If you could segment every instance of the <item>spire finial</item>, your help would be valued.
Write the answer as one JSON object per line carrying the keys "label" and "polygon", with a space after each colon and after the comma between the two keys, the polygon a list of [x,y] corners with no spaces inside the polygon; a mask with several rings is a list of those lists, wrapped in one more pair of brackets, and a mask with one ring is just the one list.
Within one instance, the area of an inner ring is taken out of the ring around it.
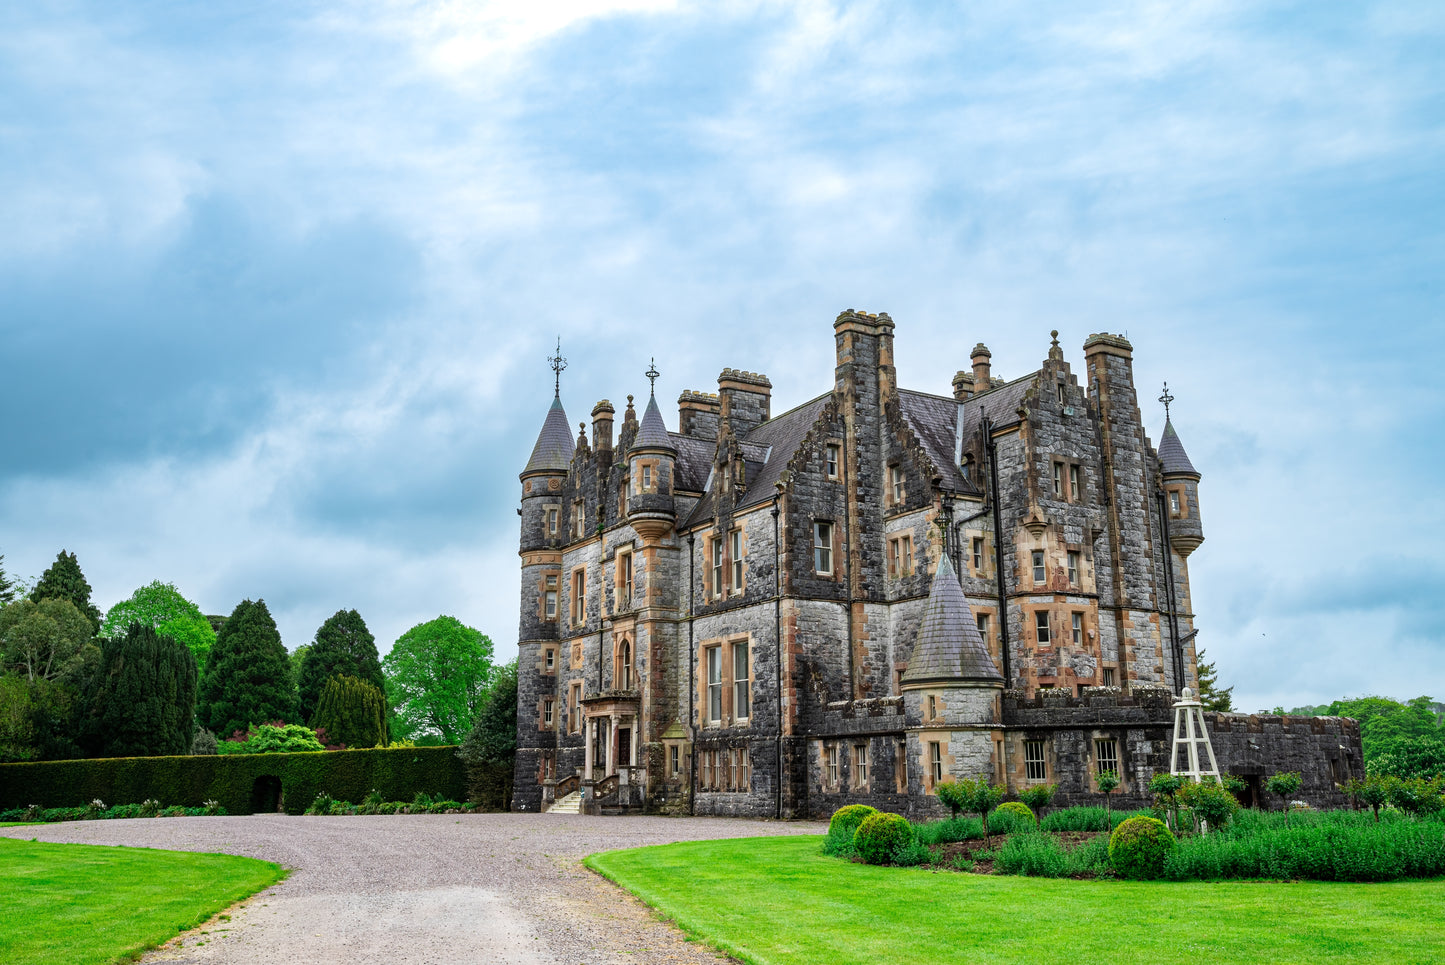
{"label": "spire finial", "polygon": [[554,372],[554,393],[555,397],[560,398],[560,372],[566,368],[568,362],[565,358],[560,356],[560,334],[557,338],[557,343],[555,354],[547,359],[549,366]]}
{"label": "spire finial", "polygon": [[1170,405],[1175,397],[1168,391],[1167,380],[1163,385],[1163,392],[1159,398],[1159,400],[1164,406],[1166,410],[1166,422],[1169,422],[1170,412],[1169,414]]}
{"label": "spire finial", "polygon": [[1058,338],[1059,334],[1059,330],[1052,330],[1051,333],[1052,343],[1052,347],[1058,347],[1059,343]]}
{"label": "spire finial", "polygon": [[650,379],[651,389],[651,393],[655,398],[655,381],[660,375],[655,366],[655,356],[650,360],[650,367],[648,371],[643,374]]}

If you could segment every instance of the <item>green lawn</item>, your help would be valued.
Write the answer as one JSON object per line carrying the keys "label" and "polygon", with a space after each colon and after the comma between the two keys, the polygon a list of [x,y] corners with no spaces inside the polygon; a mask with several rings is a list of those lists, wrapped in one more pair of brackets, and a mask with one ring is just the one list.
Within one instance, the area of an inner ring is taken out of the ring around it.
{"label": "green lawn", "polygon": [[0,962],[40,965],[44,963],[104,963],[135,955],[203,922],[227,906],[274,883],[284,875],[280,867],[271,863],[236,856],[69,844],[57,844],[0,838]]}
{"label": "green lawn", "polygon": [[751,963],[822,963],[828,965],[889,962],[1052,963],[1197,961],[1215,963],[1439,962],[1445,955],[1445,879],[1377,884],[1224,882],[1160,883],[1004,877],[864,866],[821,856],[819,836],[800,836],[685,843],[604,853],[589,857],[585,864],[632,891],[693,935]]}

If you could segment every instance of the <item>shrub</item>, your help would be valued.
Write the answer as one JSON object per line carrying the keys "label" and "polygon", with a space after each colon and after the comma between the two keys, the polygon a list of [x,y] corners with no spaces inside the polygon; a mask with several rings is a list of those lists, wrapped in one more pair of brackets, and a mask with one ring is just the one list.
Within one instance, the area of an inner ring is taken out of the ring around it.
{"label": "shrub", "polygon": [[931,822],[915,826],[915,831],[918,839],[922,844],[931,845],[977,839],[983,836],[981,820],[974,818],[964,818],[960,817]]}
{"label": "shrub", "polygon": [[1289,799],[1298,792],[1302,784],[1301,775],[1297,772],[1282,772],[1271,776],[1265,782],[1266,790],[1281,797],[1287,814],[1289,807]]}
{"label": "shrub", "polygon": [[1042,815],[1044,811],[1051,803],[1057,790],[1057,785],[1044,784],[1027,787],[1020,791],[1018,795],[1021,803],[1029,808],[1032,815]]}
{"label": "shrub", "polygon": [[921,865],[938,863],[939,855],[933,849],[916,840],[896,850],[892,857],[893,863],[901,867],[913,867]]}
{"label": "shrub", "polygon": [[1065,850],[1053,834],[1032,832],[1012,834],[998,852],[994,867],[1002,873],[1044,877],[1062,877],[1068,874],[1069,862]]}
{"label": "shrub", "polygon": [[317,794],[314,800],[304,813],[307,815],[325,815],[331,813],[332,805],[335,803],[330,795],[324,792]]}
{"label": "shrub", "polygon": [[954,819],[958,818],[961,813],[968,805],[968,800],[962,786],[952,779],[948,779],[935,784],[934,790],[940,802],[949,808]]}
{"label": "shrub", "polygon": [[966,800],[965,809],[980,816],[985,840],[988,840],[990,832],[988,814],[996,808],[1006,792],[1006,786],[990,784],[986,777],[975,779],[966,779],[958,783]]}
{"label": "shrub", "polygon": [[218,742],[215,734],[204,728],[200,728],[196,732],[191,745],[191,755],[214,755],[218,753]]}
{"label": "shrub", "polygon": [[1176,846],[1176,839],[1164,823],[1154,818],[1140,816],[1128,819],[1114,830],[1110,838],[1108,851],[1110,860],[1116,870],[1124,877],[1149,879],[1158,877],[1162,873],[1166,859]]}
{"label": "shrub", "polygon": [[917,839],[912,825],[900,815],[884,812],[879,812],[866,817],[859,826],[855,834],[854,842],[860,856],[869,864],[883,864],[893,860],[895,854],[912,845]]}
{"label": "shrub", "polygon": [[864,819],[873,814],[879,813],[876,808],[862,804],[850,804],[836,810],[830,819],[829,832],[845,833],[851,838]]}
{"label": "shrub", "polygon": [[1239,808],[1239,803],[1232,793],[1211,779],[1207,778],[1200,783],[1188,785],[1186,802],[1194,814],[1205,821],[1210,829],[1217,830],[1223,828]]}
{"label": "shrub", "polygon": [[991,830],[998,833],[1006,834],[1036,830],[1037,824],[1034,814],[1028,806],[1020,802],[1007,802],[1000,805],[988,815],[989,823]]}
{"label": "shrub", "polygon": [[381,794],[378,790],[372,789],[370,793],[365,797],[357,808],[357,813],[365,815],[372,815],[381,813],[380,808],[385,803]]}

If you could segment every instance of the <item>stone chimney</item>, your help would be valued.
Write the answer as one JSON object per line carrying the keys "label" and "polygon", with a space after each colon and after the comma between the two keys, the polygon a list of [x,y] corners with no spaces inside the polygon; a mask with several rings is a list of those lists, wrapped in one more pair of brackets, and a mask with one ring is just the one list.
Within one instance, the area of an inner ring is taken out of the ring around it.
{"label": "stone chimney", "polygon": [[952,382],[954,398],[959,401],[964,401],[972,395],[975,389],[973,376],[971,372],[960,370],[954,376]]}
{"label": "stone chimney", "polygon": [[771,382],[762,374],[727,368],[722,371],[718,378],[719,418],[730,425],[735,435],[741,437],[770,418]]}
{"label": "stone chimney", "polygon": [[613,421],[615,410],[609,401],[605,399],[598,402],[592,411],[593,425],[593,447],[598,451],[611,451],[613,442]]}
{"label": "stone chimney", "polygon": [[709,441],[716,441],[720,417],[721,402],[718,394],[708,393],[690,390],[684,390],[678,399],[679,411],[679,430],[683,435]]}
{"label": "stone chimney", "polygon": [[971,359],[973,370],[973,388],[976,393],[987,391],[991,386],[990,363],[991,353],[984,344],[980,342],[974,348],[971,354]]}

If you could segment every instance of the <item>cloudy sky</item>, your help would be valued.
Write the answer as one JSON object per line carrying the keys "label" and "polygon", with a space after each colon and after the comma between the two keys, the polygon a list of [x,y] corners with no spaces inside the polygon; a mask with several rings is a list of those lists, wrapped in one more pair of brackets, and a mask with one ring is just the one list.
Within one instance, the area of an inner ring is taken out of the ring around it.
{"label": "cloudy sky", "polygon": [[[647,360],[656,356],[662,395],[712,387],[723,365],[769,373],[778,412],[831,385],[833,315],[848,306],[893,314],[902,384],[943,394],[976,340],[991,346],[996,375],[1035,369],[1056,327],[1076,367],[1088,333],[1127,332],[1146,400],[1168,379],[1179,433],[1201,472],[1207,540],[1191,565],[1201,641],[1246,710],[1366,693],[1445,696],[1445,388],[1445,7],[1428,3],[1114,2],[1007,5],[650,2],[217,3],[6,4],[0,14],[0,545],[9,572],[37,576],[63,547],[76,552],[103,609],[154,578],[173,582],[211,613],[263,596],[293,648],[339,607],[359,608],[384,648],[409,626],[445,611],[485,631],[503,656],[516,652],[516,482],[553,391],[545,360],[558,334],[569,362],[562,395],[575,424],[598,398],[645,392]],[[1164,413],[1151,400],[1144,413],[1156,441]]]}

